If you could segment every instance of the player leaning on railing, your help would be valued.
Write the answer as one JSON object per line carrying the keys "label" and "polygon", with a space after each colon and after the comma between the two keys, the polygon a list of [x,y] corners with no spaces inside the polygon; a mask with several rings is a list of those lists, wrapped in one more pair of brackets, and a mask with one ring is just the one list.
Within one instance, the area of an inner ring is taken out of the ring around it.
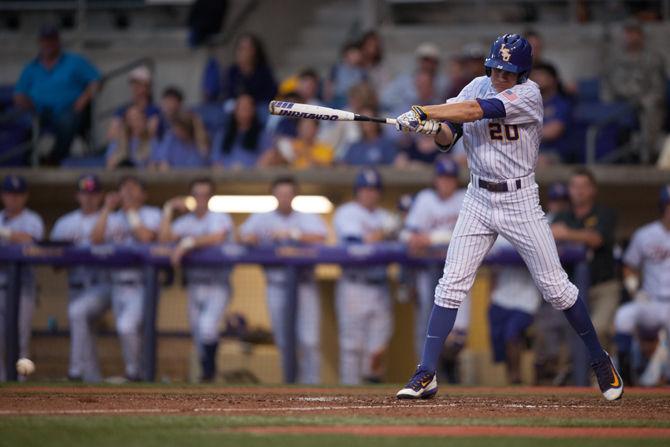
{"label": "player leaning on railing", "polygon": [[623,393],[623,383],[608,355],[601,346],[584,302],[578,297],[578,290],[569,280],[560,263],[555,242],[539,202],[538,188],[534,176],[542,130],[543,106],[538,85],[528,79],[532,63],[532,48],[525,39],[515,34],[505,34],[496,39],[484,63],[487,75],[476,78],[455,98],[449,99],[446,104],[414,107],[397,118],[397,129],[432,135],[439,146],[448,150],[462,136],[471,172],[471,179],[447,254],[443,275],[435,289],[435,301],[428,325],[421,362],[407,385],[397,393],[397,398],[414,399],[431,397],[437,393],[436,366],[445,341],[454,324],[458,308],[472,286],[477,269],[499,234],[509,240],[523,258],[544,298],[555,308],[562,311],[584,342],[591,356],[592,366],[604,397],[609,400],[619,399]]}

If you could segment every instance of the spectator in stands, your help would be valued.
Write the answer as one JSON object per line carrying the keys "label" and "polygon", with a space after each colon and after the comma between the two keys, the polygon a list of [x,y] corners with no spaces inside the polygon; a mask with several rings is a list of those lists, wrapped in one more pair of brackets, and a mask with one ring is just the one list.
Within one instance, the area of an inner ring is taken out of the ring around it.
{"label": "spectator in stands", "polygon": [[588,252],[590,279],[590,287],[588,297],[588,304],[593,322],[599,338],[605,344],[610,338],[610,330],[615,312],[619,302],[620,288],[619,282],[616,278],[616,266],[613,254],[615,238],[616,216],[613,211],[597,202],[597,184],[593,173],[585,168],[578,168],[573,173],[569,181],[570,211],[557,215],[552,225],[553,235],[557,242],[569,242],[583,244]]}
{"label": "spectator in stands", "polygon": [[[611,45],[603,77],[605,99],[622,100],[628,102],[637,110],[639,119],[643,145],[642,158],[645,162],[659,154],[661,141],[662,130],[665,117],[666,74],[664,57],[661,53],[646,45],[644,31],[639,23],[633,20],[625,23],[623,33],[623,47],[616,45]],[[645,154],[652,155],[648,158]]]}
{"label": "spectator in stands", "polygon": [[171,127],[175,118],[183,109],[184,98],[183,93],[178,87],[168,86],[162,92],[160,104],[160,120],[156,137],[161,140]]}
{"label": "spectator in stands", "polygon": [[143,168],[148,166],[150,162],[153,149],[157,142],[151,135],[148,125],[148,121],[146,116],[138,106],[130,106],[125,110],[124,120],[116,138],[112,140],[108,146],[105,156],[106,160],[105,164],[108,169],[113,169],[119,167],[130,167]]}
{"label": "spectator in stands", "polygon": [[[370,122],[360,122],[361,138],[357,141],[351,144],[341,160],[345,164],[355,166],[371,166],[388,165],[393,163],[397,154],[397,150],[394,142],[383,134],[381,124]],[[361,113],[371,116],[376,116],[376,111],[369,108],[364,108]]]}
{"label": "spectator in stands", "polygon": [[302,98],[302,102],[304,103],[316,105],[323,105],[323,103],[320,99],[321,82],[318,74],[314,69],[308,68],[303,70],[298,74],[295,92]]}
{"label": "spectator in stands", "polygon": [[[232,240],[234,229],[232,220],[227,213],[209,211],[208,204],[215,191],[215,184],[210,178],[202,178],[192,181],[188,192],[195,200],[195,207],[191,213],[187,207],[185,197],[181,196],[169,200],[163,208],[163,215],[160,226],[159,238],[161,242],[174,242],[176,245],[171,255],[171,262],[176,267],[180,266],[183,256],[195,249],[219,245],[227,240]],[[221,326],[230,295],[229,279],[232,267],[227,264],[217,266],[199,266],[186,267],[184,271],[188,294],[188,313],[195,346],[199,355],[201,367],[201,380],[206,382],[213,381],[216,377],[216,356]],[[172,223],[174,212],[184,213]]]}
{"label": "spectator in stands", "polygon": [[207,132],[207,135],[211,137],[222,128],[225,121],[226,115],[224,108],[224,104],[220,101],[221,91],[221,75],[218,64],[212,56],[206,64],[201,81],[201,103],[191,109],[201,120]]}
{"label": "spectator in stands", "polygon": [[277,92],[277,87],[272,70],[267,59],[265,50],[259,38],[252,34],[243,34],[238,38],[235,48],[235,62],[223,71],[223,100],[235,99],[244,94],[250,94],[256,102],[268,102],[274,98]]}
{"label": "spectator in stands", "polygon": [[[337,121],[331,126],[322,126],[320,134],[320,138],[325,142],[335,148],[336,159],[341,159],[352,144],[361,139],[361,128],[357,123],[349,121]],[[375,91],[369,83],[363,83],[353,86],[349,91],[347,97],[347,104],[344,109],[357,113],[363,113],[362,109],[372,109],[376,110],[378,106],[378,99]]]}
{"label": "spectator in stands", "polygon": [[[44,223],[39,215],[26,207],[29,196],[28,191],[28,185],[24,177],[16,175],[7,175],[2,182],[0,197],[3,207],[0,213],[0,249],[3,245],[12,244],[29,244],[42,239],[44,235]],[[21,271],[21,275],[18,329],[19,335],[18,345],[20,358],[30,358],[29,347],[32,328],[32,318],[36,303],[37,289],[33,269],[25,265]],[[6,266],[0,264],[0,333],[2,337],[0,341],[0,382],[7,380],[7,367],[14,368],[14,365],[5,365],[5,331],[7,303],[7,291],[11,277]]]}
{"label": "spectator in stands", "polygon": [[212,160],[215,165],[230,168],[246,168],[253,167],[263,152],[269,145],[261,121],[257,115],[253,97],[249,95],[242,95],[237,99],[233,114],[227,122],[223,130],[214,137],[211,153]]}
{"label": "spectator in stands", "polygon": [[398,138],[396,144],[399,148],[399,152],[394,161],[396,168],[405,168],[422,167],[426,165],[432,165],[435,161],[442,153],[434,143],[434,138],[423,135],[410,136],[408,135],[403,135]]}
{"label": "spectator in stands", "polygon": [[152,161],[159,170],[167,170],[173,168],[197,168],[209,166],[209,145],[204,127],[193,112],[180,111],[175,117],[171,129],[155,147],[151,157]]}
{"label": "spectator in stands", "polygon": [[98,90],[100,77],[98,70],[82,56],[72,53],[63,51],[58,30],[50,26],[45,26],[40,30],[39,41],[40,50],[37,57],[25,66],[15,87],[15,104],[22,109],[34,111],[39,119],[41,128],[53,133],[55,137],[54,144],[45,162],[50,165],[57,165],[69,155],[70,147],[75,137],[85,130],[85,125],[88,118],[85,114],[93,97]]}
{"label": "spectator in stands", "polygon": [[544,60],[544,41],[541,35],[534,30],[530,29],[524,33],[524,36],[530,44],[532,49],[533,55],[533,71],[537,65],[551,65],[548,61]]}
{"label": "spectator in stands", "polygon": [[[263,245],[287,246],[294,245],[311,245],[324,243],[327,235],[327,228],[323,220],[317,215],[294,211],[292,203],[298,192],[298,184],[293,177],[281,177],[274,180],[272,187],[272,194],[277,200],[277,207],[274,211],[254,214],[247,219],[240,229],[241,241],[246,244],[254,246]],[[303,267],[297,275],[297,313],[295,317],[295,325],[297,360],[297,382],[314,384],[321,382],[320,371],[321,364],[320,343],[320,334],[321,308],[320,299],[314,277],[313,267]],[[279,266],[267,266],[265,270],[267,302],[275,341],[279,349],[284,353],[288,349],[286,337],[287,330],[286,311],[289,305],[286,292],[290,279],[287,270]]]}
{"label": "spectator in stands", "polygon": [[[110,306],[110,288],[108,271],[100,266],[81,265],[68,268],[68,314],[70,333],[70,361],[68,371],[68,378],[74,381],[99,382],[102,378],[95,342],[94,324]],[[91,174],[85,174],[78,179],[76,197],[79,208],[60,217],[56,222],[50,236],[52,241],[65,242],[78,246],[90,246],[92,230],[99,217],[103,196],[102,187],[98,177]]]}
{"label": "spectator in stands", "polygon": [[382,109],[387,111],[398,110],[412,104],[419,96],[416,90],[416,81],[415,77],[416,73],[423,72],[433,75],[434,91],[442,93],[446,90],[447,84],[447,80],[445,76],[439,72],[440,60],[440,51],[438,46],[433,43],[425,42],[418,46],[415,52],[416,62],[414,68],[400,74],[393,79],[385,89],[381,91],[381,103]]}
{"label": "spectator in stands", "polygon": [[362,64],[362,56],[359,43],[348,43],[341,49],[340,61],[332,67],[326,86],[326,100],[333,107],[340,108],[345,105],[349,90],[356,85],[367,81],[367,76]]}
{"label": "spectator in stands", "polygon": [[531,73],[531,79],[538,84],[542,97],[544,108],[543,126],[538,165],[544,166],[558,162],[569,163],[575,161],[572,151],[569,131],[571,127],[572,104],[570,99],[565,93],[557,72],[553,65],[543,64],[535,64]]}
{"label": "spectator in stands", "polygon": [[[145,205],[146,197],[146,186],[137,176],[124,176],[120,181],[118,191],[111,192],[106,195],[102,209],[91,233],[91,242],[95,244],[111,243],[119,245],[133,246],[155,242],[162,214],[158,208]],[[127,267],[111,270],[111,292],[112,306],[116,319],[116,328],[120,339],[125,368],[125,378],[129,381],[140,381],[141,374],[142,355],[141,351],[142,341],[141,331],[144,315],[145,274],[141,267]]]}
{"label": "spectator in stands", "polygon": [[160,118],[160,109],[153,103],[152,90],[152,78],[150,70],[144,66],[139,66],[131,71],[128,76],[128,82],[131,92],[131,101],[117,109],[110,123],[107,133],[107,138],[110,142],[121,137],[123,129],[125,116],[128,109],[133,106],[137,107],[146,117],[149,132],[152,136],[157,134]]}
{"label": "spectator in stands", "polygon": [[381,37],[377,31],[373,30],[369,30],[360,38],[360,47],[362,59],[362,66],[367,73],[367,77],[371,84],[375,86],[380,91],[384,89],[392,79],[390,73],[384,62],[384,51]]}
{"label": "spectator in stands", "polygon": [[286,165],[298,169],[304,169],[314,167],[326,167],[332,164],[334,157],[334,149],[328,144],[321,141],[317,138],[320,122],[316,120],[301,119],[298,123],[298,133],[296,138],[281,137],[276,139],[274,146],[263,154],[259,161],[259,166]]}
{"label": "spectator in stands", "polygon": [[[500,266],[493,269],[494,277],[492,281],[491,302],[488,312],[488,317],[494,362],[505,362],[508,384],[521,384],[521,356],[524,346],[524,334],[533,322],[534,317],[540,305],[541,297],[526,266]],[[514,250],[512,244],[502,237],[498,237],[492,249],[497,250]]]}
{"label": "spectator in stands", "polygon": [[449,86],[444,97],[449,98],[456,97],[466,85],[470,83],[474,78],[485,75],[485,68],[482,61],[486,56],[486,49],[480,44],[475,42],[466,45],[461,49],[461,53],[457,56],[456,60],[450,69],[454,75],[450,80]]}

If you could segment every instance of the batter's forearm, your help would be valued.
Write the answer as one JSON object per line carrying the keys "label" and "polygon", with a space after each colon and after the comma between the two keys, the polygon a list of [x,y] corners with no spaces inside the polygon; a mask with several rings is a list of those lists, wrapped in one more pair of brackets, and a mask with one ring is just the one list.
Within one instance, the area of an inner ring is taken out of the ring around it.
{"label": "batter's forearm", "polygon": [[440,121],[448,121],[456,123],[462,123],[476,121],[483,118],[484,112],[478,102],[474,100],[468,100],[462,102],[425,106],[421,107],[429,119]]}
{"label": "batter's forearm", "polygon": [[453,134],[450,128],[447,124],[441,123],[441,131],[435,135],[435,142],[439,145],[445,147],[451,146],[453,139]]}

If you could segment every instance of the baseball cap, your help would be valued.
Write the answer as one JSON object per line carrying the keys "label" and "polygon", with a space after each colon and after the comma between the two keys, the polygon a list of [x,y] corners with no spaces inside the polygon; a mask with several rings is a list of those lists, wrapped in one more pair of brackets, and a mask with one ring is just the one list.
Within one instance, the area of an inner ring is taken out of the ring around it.
{"label": "baseball cap", "polygon": [[373,168],[367,167],[360,170],[357,175],[355,181],[355,189],[366,187],[370,187],[380,189],[382,188],[382,182],[380,174]]}
{"label": "baseball cap", "polygon": [[59,32],[58,28],[54,25],[50,24],[46,24],[42,26],[41,25],[39,32],[39,38],[42,39],[58,38],[59,36]]}
{"label": "baseball cap", "polygon": [[435,44],[431,42],[423,42],[416,48],[415,53],[416,58],[421,58],[440,59],[440,51],[439,47]]}
{"label": "baseball cap", "polygon": [[131,82],[136,81],[140,82],[149,83],[152,81],[152,76],[150,70],[145,66],[138,66],[129,72],[128,77],[128,81]]}
{"label": "baseball cap", "polygon": [[2,183],[2,192],[13,193],[23,193],[27,192],[28,188],[27,182],[24,177],[18,175],[14,175],[10,174],[5,177]]}
{"label": "baseball cap", "polygon": [[77,182],[77,191],[87,193],[95,193],[101,191],[101,184],[99,179],[96,175],[92,174],[85,174],[80,176]]}
{"label": "baseball cap", "polygon": [[458,177],[459,173],[459,166],[452,158],[447,156],[437,158],[435,164],[435,175],[439,176],[443,176]]}
{"label": "baseball cap", "polygon": [[548,195],[549,200],[569,200],[569,195],[567,186],[564,183],[556,182],[551,184],[549,188]]}

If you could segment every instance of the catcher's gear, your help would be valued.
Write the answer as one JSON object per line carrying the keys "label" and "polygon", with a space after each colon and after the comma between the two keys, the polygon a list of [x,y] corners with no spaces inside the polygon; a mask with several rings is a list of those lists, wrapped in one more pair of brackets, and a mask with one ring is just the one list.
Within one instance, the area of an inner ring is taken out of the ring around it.
{"label": "catcher's gear", "polygon": [[484,63],[487,76],[491,76],[491,70],[495,68],[510,72],[519,74],[517,81],[518,85],[527,81],[532,65],[532,48],[529,42],[524,38],[516,34],[506,34],[498,37],[491,46],[490,52]]}

